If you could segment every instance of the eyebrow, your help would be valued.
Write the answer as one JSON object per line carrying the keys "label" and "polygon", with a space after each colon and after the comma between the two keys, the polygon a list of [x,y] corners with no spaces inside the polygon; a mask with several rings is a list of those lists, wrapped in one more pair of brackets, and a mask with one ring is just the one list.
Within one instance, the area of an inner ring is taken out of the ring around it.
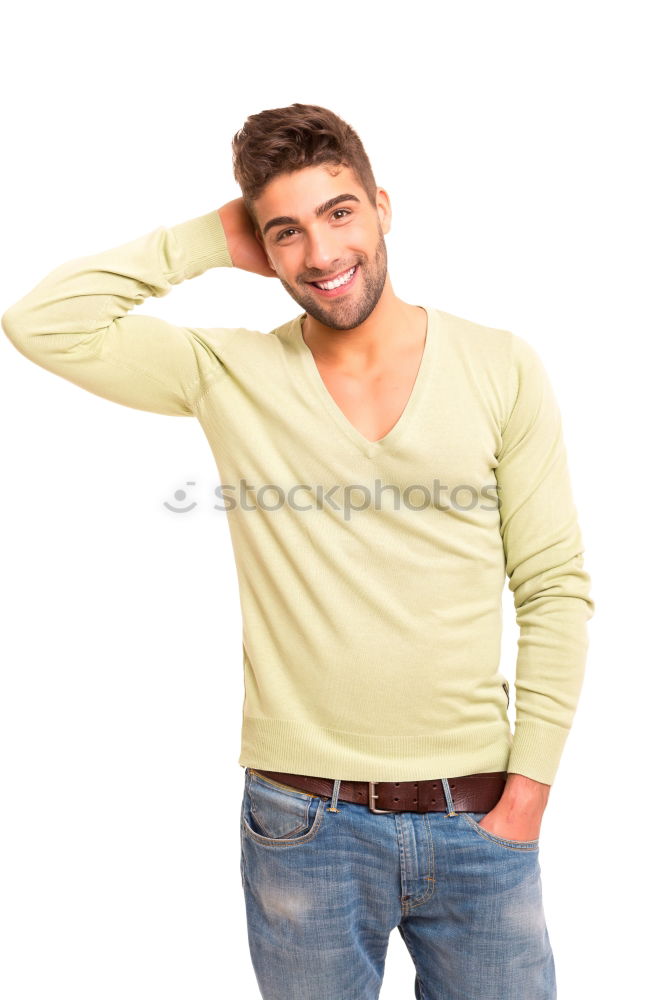
{"label": "eyebrow", "polygon": [[[360,200],[356,195],[349,193],[341,194],[330,199],[316,208],[315,213],[316,217],[320,217],[340,202],[347,201],[354,201],[360,204]],[[299,220],[295,218],[286,216],[276,217],[268,221],[263,228],[264,236],[271,227],[285,225],[297,225]]]}

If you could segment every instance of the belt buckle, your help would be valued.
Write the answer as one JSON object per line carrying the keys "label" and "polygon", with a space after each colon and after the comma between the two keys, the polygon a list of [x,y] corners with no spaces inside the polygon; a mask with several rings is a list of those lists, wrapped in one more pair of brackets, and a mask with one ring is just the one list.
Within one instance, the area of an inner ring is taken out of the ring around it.
{"label": "belt buckle", "polygon": [[385,810],[379,809],[374,806],[374,799],[378,797],[374,790],[378,782],[368,781],[369,789],[369,807],[370,811],[380,814],[387,813],[394,813],[399,810]]}

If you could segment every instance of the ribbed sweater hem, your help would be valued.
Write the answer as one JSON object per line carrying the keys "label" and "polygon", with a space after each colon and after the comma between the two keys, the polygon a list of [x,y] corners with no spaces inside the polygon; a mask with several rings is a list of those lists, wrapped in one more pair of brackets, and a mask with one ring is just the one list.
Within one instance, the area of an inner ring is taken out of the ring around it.
{"label": "ribbed sweater hem", "polygon": [[511,729],[502,723],[467,728],[459,733],[443,732],[433,735],[409,736],[370,736],[332,730],[293,721],[245,717],[243,724],[239,765],[248,767],[345,780],[376,781],[399,781],[461,776],[466,774],[506,770],[511,748]]}

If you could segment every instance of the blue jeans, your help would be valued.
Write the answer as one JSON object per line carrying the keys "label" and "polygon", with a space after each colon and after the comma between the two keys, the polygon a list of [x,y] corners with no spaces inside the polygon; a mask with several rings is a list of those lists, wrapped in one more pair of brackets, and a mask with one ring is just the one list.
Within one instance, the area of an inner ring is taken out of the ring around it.
{"label": "blue jeans", "polygon": [[[375,1000],[380,993],[390,932],[397,926],[416,968],[415,995],[420,1000],[556,1000],[555,968],[542,903],[538,841],[508,841],[479,827],[483,812],[374,813],[365,805],[315,796],[274,782],[246,767],[241,814],[241,876],[245,900],[250,956],[263,1000]],[[452,805],[447,779],[441,779],[448,801]]]}

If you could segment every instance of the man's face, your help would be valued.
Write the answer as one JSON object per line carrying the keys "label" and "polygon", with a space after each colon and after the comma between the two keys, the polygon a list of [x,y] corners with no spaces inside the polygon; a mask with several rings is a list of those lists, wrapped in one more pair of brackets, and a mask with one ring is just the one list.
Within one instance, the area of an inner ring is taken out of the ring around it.
{"label": "man's face", "polygon": [[[386,192],[378,187],[376,204],[372,203],[350,168],[325,164],[279,175],[270,182],[253,205],[258,225],[257,234],[271,264],[285,289],[303,310],[325,326],[341,330],[356,328],[370,315],[382,294],[387,276],[387,257],[384,235],[390,229],[390,206]],[[342,279],[343,283],[332,289],[321,289],[313,283]]]}

